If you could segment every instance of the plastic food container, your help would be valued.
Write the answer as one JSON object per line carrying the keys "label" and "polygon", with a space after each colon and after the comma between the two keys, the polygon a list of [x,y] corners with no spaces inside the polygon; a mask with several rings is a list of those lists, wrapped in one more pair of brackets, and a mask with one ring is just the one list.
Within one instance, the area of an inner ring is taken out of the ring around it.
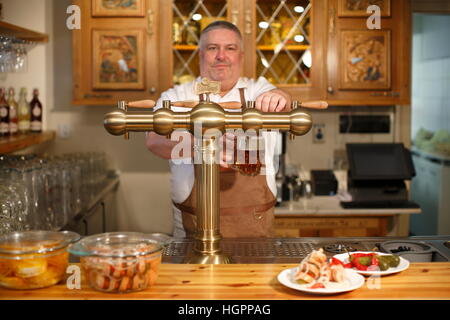
{"label": "plastic food container", "polygon": [[0,236],[0,285],[9,289],[34,289],[46,287],[54,285],[61,281],[65,276],[68,263],[68,256],[67,247],[72,243],[79,240],[80,236],[76,233],[67,231],[60,232],[46,231],[25,231],[21,232],[14,232]]}
{"label": "plastic food container", "polygon": [[69,252],[80,257],[81,266],[83,268],[86,280],[93,289],[110,293],[125,293],[139,291],[146,289],[151,286],[156,282],[159,267],[162,257],[162,245],[150,235],[132,232],[117,232],[115,233],[106,233],[87,237],[83,239],[69,248]]}

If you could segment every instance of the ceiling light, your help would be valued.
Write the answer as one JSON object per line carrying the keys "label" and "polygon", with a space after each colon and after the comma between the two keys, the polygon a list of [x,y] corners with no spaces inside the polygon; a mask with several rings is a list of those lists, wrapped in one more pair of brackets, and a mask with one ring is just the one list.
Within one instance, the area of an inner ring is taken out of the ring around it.
{"label": "ceiling light", "polygon": [[294,41],[299,42],[299,43],[303,42],[305,38],[303,38],[305,37],[301,35],[298,35],[294,36]]}
{"label": "ceiling light", "polygon": [[202,15],[198,13],[197,13],[193,15],[192,18],[193,20],[198,21],[202,19]]}
{"label": "ceiling light", "polygon": [[261,29],[266,29],[270,26],[269,25],[266,21],[260,21],[262,22],[258,22],[260,23],[258,24]]}
{"label": "ceiling light", "polygon": [[294,10],[296,13],[300,13],[304,12],[305,8],[304,10],[304,7],[300,6],[296,6],[295,5]]}

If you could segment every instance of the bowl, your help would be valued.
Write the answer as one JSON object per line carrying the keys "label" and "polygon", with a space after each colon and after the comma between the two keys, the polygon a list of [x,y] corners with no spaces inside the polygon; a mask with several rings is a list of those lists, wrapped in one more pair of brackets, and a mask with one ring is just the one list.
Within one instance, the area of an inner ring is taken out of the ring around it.
{"label": "bowl", "polygon": [[69,252],[80,257],[80,262],[89,286],[96,290],[111,293],[126,293],[144,290],[154,285],[157,279],[159,266],[162,258],[162,245],[150,235],[134,232],[115,232],[95,235],[84,238],[77,243],[69,247]]}
{"label": "bowl", "polygon": [[434,251],[432,247],[427,244],[420,241],[398,240],[393,240],[391,241],[386,241],[380,244],[380,249],[385,252],[401,256],[411,262],[432,262],[432,256]]}
{"label": "bowl", "polygon": [[42,288],[54,285],[60,282],[65,276],[68,263],[68,254],[67,249],[70,244],[79,240],[80,236],[76,233],[67,231],[60,232],[50,231],[25,231],[21,232],[13,232],[0,236],[0,286],[10,289],[35,289]]}

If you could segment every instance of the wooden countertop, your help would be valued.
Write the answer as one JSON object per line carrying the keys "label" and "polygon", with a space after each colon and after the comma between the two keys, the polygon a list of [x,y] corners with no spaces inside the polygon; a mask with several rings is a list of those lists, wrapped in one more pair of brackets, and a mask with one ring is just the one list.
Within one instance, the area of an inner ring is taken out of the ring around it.
{"label": "wooden countertop", "polygon": [[381,277],[379,289],[371,289],[365,284],[360,288],[351,292],[341,294],[324,296],[307,294],[285,287],[278,282],[277,277],[278,273],[284,269],[296,266],[291,264],[246,264],[212,265],[164,264],[160,266],[159,276],[154,286],[144,291],[126,294],[110,294],[99,292],[89,288],[83,280],[80,288],[69,290],[64,283],[47,288],[27,291],[0,289],[0,299],[17,300],[21,299],[64,300],[81,299],[85,300],[106,299],[148,299],[171,300],[266,300],[317,299],[395,299],[450,300],[450,262],[436,262],[434,263],[412,263],[408,269],[397,274]]}

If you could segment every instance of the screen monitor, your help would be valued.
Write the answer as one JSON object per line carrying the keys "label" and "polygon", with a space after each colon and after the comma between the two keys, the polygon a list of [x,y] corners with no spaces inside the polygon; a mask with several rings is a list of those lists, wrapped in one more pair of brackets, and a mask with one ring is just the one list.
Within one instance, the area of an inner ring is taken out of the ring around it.
{"label": "screen monitor", "polygon": [[351,143],[346,145],[351,179],[356,180],[407,180],[415,176],[415,171],[410,152],[400,143]]}

